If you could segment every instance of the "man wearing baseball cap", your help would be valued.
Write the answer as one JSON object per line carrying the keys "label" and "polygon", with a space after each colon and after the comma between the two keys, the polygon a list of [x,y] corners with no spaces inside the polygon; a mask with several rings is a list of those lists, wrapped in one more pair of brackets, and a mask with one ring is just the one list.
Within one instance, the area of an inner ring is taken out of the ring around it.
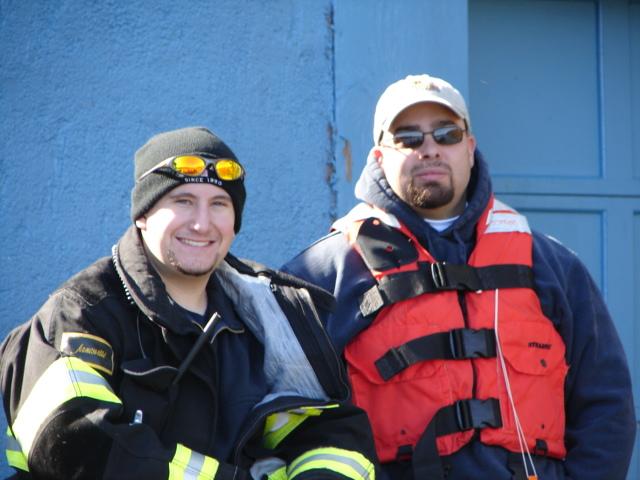
{"label": "man wearing baseball cap", "polygon": [[493,196],[487,165],[477,148],[466,103],[458,90],[440,78],[416,74],[389,85],[377,103],[373,128],[373,146],[354,193],[361,203],[333,225],[333,231],[289,262],[284,269],[335,293],[338,308],[323,319],[329,333],[347,363],[354,403],[368,412],[385,478],[422,480],[593,479],[625,479],[636,431],[629,371],[621,343],[601,295],[582,262],[567,248],[530,228],[525,217]]}
{"label": "man wearing baseball cap", "polygon": [[30,321],[16,328],[0,346],[0,381],[9,428],[7,458],[19,478],[76,479],[207,479],[211,480],[286,479],[375,479],[375,452],[366,413],[346,401],[349,393],[341,363],[320,325],[317,313],[333,306],[332,295],[303,281],[231,255],[228,251],[240,227],[245,197],[245,170],[229,147],[208,129],[197,127],[164,132],[151,138],[135,155],[135,184],[132,192],[131,219],[133,223],[110,253],[60,287]]}

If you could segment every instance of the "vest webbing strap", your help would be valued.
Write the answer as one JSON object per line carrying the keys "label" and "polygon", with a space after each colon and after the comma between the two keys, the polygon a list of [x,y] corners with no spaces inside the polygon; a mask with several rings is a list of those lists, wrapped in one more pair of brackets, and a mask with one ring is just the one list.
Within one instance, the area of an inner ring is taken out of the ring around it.
{"label": "vest webbing strap", "polygon": [[431,263],[427,262],[419,262],[417,270],[392,274],[383,277],[378,284],[366,291],[360,298],[360,310],[363,316],[373,315],[385,306],[423,294],[449,290],[479,291],[506,288],[533,288],[533,276],[531,267],[519,264],[497,265],[482,267],[474,267],[466,264],[462,265],[451,264],[444,262]]}
{"label": "vest webbing strap", "polygon": [[[531,478],[525,468],[524,462],[529,462],[527,455],[523,460],[523,454],[520,452],[508,452],[507,457],[507,464],[513,475],[511,480],[527,480]],[[541,439],[536,439],[536,444],[534,449],[529,453],[536,458],[548,456],[548,448],[545,440]]]}
{"label": "vest webbing strap", "polygon": [[436,437],[475,428],[498,428],[502,426],[501,414],[498,400],[494,398],[484,400],[472,399],[462,400],[440,409],[429,424],[416,445],[412,455],[412,462],[414,478],[424,480],[444,480],[444,475],[440,458],[437,450]]}
{"label": "vest webbing strap", "polygon": [[464,431],[471,429],[492,428],[498,428],[502,426],[502,422],[498,398],[489,398],[485,400],[473,399],[460,400],[451,405],[442,408],[437,412],[432,421],[435,422],[435,431],[438,436]]}
{"label": "vest webbing strap", "polygon": [[386,381],[415,363],[428,360],[441,359],[458,359],[487,358],[496,356],[496,344],[494,330],[490,329],[481,329],[477,330],[463,328],[419,337],[397,347],[390,349],[374,363],[381,377]]}

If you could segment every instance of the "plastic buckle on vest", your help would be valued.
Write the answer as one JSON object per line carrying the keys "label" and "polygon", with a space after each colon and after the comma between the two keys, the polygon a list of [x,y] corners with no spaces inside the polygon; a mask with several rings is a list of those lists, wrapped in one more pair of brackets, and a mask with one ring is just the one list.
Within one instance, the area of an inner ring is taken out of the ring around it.
{"label": "plastic buckle on vest", "polygon": [[401,462],[410,460],[413,454],[413,446],[411,445],[402,445],[398,447],[396,455],[396,461]]}
{"label": "plastic buckle on vest", "polygon": [[475,329],[454,329],[449,332],[449,342],[453,359],[488,358],[496,356],[496,345],[494,333],[493,329],[480,329],[476,330]]}
{"label": "plastic buckle on vest", "polygon": [[375,363],[379,373],[383,380],[387,381],[398,373],[409,367],[412,363],[405,353],[405,349],[401,347],[391,349],[382,357],[378,359]]}
{"label": "plastic buckle on vest", "polygon": [[548,447],[546,441],[542,439],[536,439],[536,443],[532,453],[535,455],[543,456],[547,456],[548,454]]}
{"label": "plastic buckle on vest", "polygon": [[430,265],[432,278],[434,285],[438,290],[443,289],[448,285],[445,270],[445,266],[446,262],[435,262]]}
{"label": "plastic buckle on vest", "polygon": [[457,424],[461,431],[477,428],[487,428],[485,427],[497,428],[501,427],[502,423],[498,399],[490,398],[485,400],[471,399],[459,401],[455,403],[455,412]]}

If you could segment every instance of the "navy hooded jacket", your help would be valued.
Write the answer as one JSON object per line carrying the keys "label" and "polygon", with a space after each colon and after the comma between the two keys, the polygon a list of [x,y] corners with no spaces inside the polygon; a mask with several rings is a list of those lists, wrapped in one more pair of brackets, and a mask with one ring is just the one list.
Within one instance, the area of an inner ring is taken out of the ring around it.
{"label": "navy hooded jacket", "polygon": [[[566,420],[565,442],[568,454],[565,461],[536,457],[535,464],[539,479],[621,480],[625,479],[634,444],[636,425],[630,377],[626,358],[616,330],[601,294],[584,265],[574,253],[552,238],[533,231],[533,271],[536,291],[545,315],[551,319],[566,344],[566,359],[569,369],[565,386]],[[480,152],[476,151],[474,165],[467,193],[467,204],[461,216],[446,230],[438,232],[395,195],[374,158],[370,157],[356,185],[355,194],[358,199],[393,214],[404,223],[437,260],[461,264],[466,263],[475,243],[475,225],[493,193],[488,168]],[[285,265],[283,269],[333,292],[337,300],[337,309],[325,319],[327,330],[339,351],[371,321],[360,314],[358,298],[376,282],[357,252],[353,250],[342,233],[334,232],[320,239]],[[508,451],[499,447],[484,445],[476,440],[442,461],[448,480],[486,479],[507,480],[513,477],[508,465]],[[410,466],[393,463],[384,467],[389,479],[411,478]]]}

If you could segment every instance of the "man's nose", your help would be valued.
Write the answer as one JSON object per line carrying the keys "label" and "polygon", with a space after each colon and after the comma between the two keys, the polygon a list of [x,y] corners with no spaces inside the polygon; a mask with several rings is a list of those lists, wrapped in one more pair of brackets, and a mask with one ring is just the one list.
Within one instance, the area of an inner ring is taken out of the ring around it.
{"label": "man's nose", "polygon": [[417,152],[419,153],[421,158],[424,157],[428,158],[439,157],[439,146],[436,142],[434,138],[432,133],[425,133],[422,144],[417,148]]}
{"label": "man's nose", "polygon": [[210,218],[208,206],[203,204],[198,204],[195,209],[193,213],[192,224],[192,228],[197,231],[205,231],[209,228],[210,224]]}

